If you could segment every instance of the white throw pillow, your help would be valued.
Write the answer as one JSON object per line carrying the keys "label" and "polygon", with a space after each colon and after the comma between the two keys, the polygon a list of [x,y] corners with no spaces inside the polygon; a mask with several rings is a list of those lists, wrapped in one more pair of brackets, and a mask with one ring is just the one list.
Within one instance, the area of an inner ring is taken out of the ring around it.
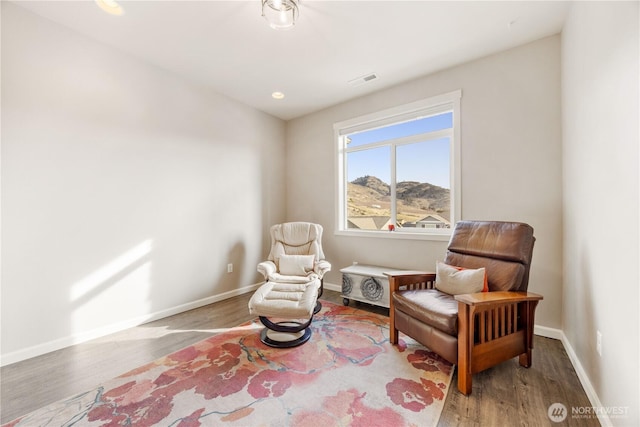
{"label": "white throw pillow", "polygon": [[313,270],[315,255],[281,255],[279,258],[279,272],[283,275],[304,276]]}
{"label": "white throw pillow", "polygon": [[485,281],[485,268],[473,269],[462,269],[459,267],[451,266],[438,261],[436,265],[436,280],[435,287],[442,292],[452,295],[464,294],[482,292]]}

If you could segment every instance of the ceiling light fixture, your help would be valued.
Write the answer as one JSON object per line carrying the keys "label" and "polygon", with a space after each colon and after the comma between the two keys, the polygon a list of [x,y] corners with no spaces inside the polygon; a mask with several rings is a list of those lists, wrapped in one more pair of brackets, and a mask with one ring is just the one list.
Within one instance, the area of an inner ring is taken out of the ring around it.
{"label": "ceiling light fixture", "polygon": [[298,16],[298,4],[299,0],[262,0],[262,16],[268,21],[270,26],[275,29],[288,29],[294,26]]}
{"label": "ceiling light fixture", "polygon": [[104,11],[112,15],[121,16],[124,12],[123,8],[114,0],[95,0],[96,4]]}
{"label": "ceiling light fixture", "polygon": [[273,92],[271,96],[273,96],[271,97],[277,100],[280,100],[284,98],[285,97],[284,93],[277,91],[275,92]]}

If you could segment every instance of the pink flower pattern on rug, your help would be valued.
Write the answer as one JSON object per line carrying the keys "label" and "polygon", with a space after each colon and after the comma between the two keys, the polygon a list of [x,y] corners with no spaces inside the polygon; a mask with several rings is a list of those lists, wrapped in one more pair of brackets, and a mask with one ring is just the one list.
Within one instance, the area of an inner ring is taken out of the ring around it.
{"label": "pink flower pattern on rug", "polygon": [[234,425],[247,426],[259,425],[318,426],[423,426],[437,423],[451,381],[452,365],[410,339],[403,339],[399,346],[392,346],[388,339],[388,318],[356,309],[323,302],[324,307],[312,323],[313,337],[305,345],[290,349],[275,349],[264,345],[259,338],[260,324],[256,321],[239,328],[233,328],[127,373],[92,390],[49,406],[5,425],[9,426],[72,425],[105,426],[147,426],[160,425],[183,426]]}

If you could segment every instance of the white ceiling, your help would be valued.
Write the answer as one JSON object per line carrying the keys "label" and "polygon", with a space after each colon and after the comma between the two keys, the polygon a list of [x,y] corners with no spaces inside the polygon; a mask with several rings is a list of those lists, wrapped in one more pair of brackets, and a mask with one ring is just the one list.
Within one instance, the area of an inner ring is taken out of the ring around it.
{"label": "white ceiling", "polygon": [[[301,1],[299,22],[292,30],[272,30],[261,16],[260,0],[210,1],[120,1],[126,13],[119,17],[106,14],[90,0],[80,1],[16,1],[20,6],[102,42],[280,118],[287,120],[442,69],[560,32],[569,6],[567,2],[545,1],[473,1]],[[374,71],[379,79],[357,87],[349,86],[348,81]],[[270,98],[273,91],[281,91],[287,96],[281,101]]]}

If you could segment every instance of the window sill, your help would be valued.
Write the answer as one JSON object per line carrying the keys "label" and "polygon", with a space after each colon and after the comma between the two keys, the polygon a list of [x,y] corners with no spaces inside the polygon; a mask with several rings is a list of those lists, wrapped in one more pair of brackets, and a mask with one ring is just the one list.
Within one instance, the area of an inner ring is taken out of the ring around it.
{"label": "window sill", "polygon": [[333,233],[337,236],[359,237],[389,239],[412,240],[439,241],[449,242],[452,230],[440,233],[416,233],[397,231],[369,231],[347,230],[337,230]]}

